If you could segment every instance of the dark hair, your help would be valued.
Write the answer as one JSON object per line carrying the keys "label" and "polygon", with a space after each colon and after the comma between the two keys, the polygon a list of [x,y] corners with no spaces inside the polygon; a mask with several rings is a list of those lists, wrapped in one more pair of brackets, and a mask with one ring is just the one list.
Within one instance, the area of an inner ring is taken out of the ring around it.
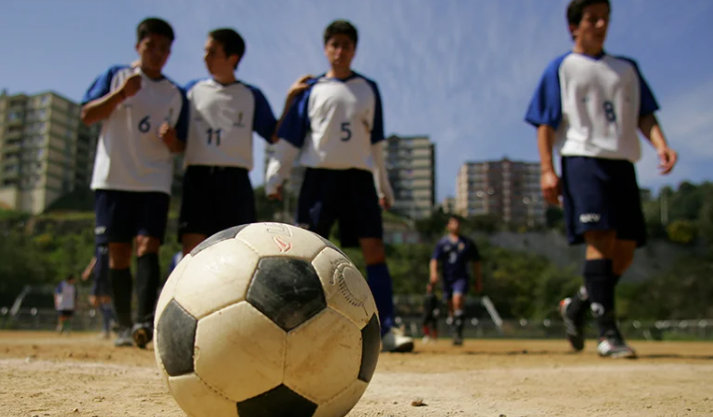
{"label": "dark hair", "polygon": [[353,42],[356,47],[358,40],[358,34],[357,30],[349,21],[343,20],[335,20],[325,29],[324,34],[324,44],[326,45],[329,40],[334,36],[339,34],[343,34],[349,37]]}
{"label": "dark hair", "polygon": [[611,5],[609,0],[572,0],[569,5],[567,9],[567,20],[570,25],[579,25],[583,17],[584,9],[589,6],[597,4],[606,4],[611,11]]}
{"label": "dark hair", "polygon": [[163,20],[158,18],[145,18],[137,27],[137,42],[141,42],[143,39],[152,34],[166,36],[172,43],[175,39],[174,32],[170,24]]}
{"label": "dark hair", "polygon": [[219,28],[208,33],[210,37],[222,45],[226,57],[230,57],[232,55],[238,55],[238,60],[235,66],[237,69],[237,64],[242,58],[245,52],[246,46],[244,40],[239,33],[232,29],[228,28]]}
{"label": "dark hair", "polygon": [[448,216],[448,221],[455,220],[460,223],[462,224],[464,220],[462,217],[456,214],[452,214]]}

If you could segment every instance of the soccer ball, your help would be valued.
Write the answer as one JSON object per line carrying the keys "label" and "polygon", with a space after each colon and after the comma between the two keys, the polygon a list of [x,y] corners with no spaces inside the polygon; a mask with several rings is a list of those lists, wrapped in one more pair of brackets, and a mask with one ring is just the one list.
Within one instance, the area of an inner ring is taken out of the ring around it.
{"label": "soccer ball", "polygon": [[190,416],[199,417],[311,416],[330,417],[346,415],[363,395],[376,367],[380,348],[380,328],[375,303],[365,279],[346,255],[328,241],[309,231],[279,223],[253,223],[224,230],[205,240],[181,261],[169,278],[161,292],[156,311],[154,342],[156,360],[165,383],[180,407]]}

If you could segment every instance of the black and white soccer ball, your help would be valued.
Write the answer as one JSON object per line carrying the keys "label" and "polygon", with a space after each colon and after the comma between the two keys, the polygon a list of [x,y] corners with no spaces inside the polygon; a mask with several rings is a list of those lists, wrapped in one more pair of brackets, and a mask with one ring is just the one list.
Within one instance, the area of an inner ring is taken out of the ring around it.
{"label": "black and white soccer ball", "polygon": [[227,229],[212,236],[198,246],[180,262],[164,286],[157,305],[154,338],[156,360],[165,383],[180,407],[189,415],[195,417],[317,416],[324,417],[345,416],[364,394],[376,367],[380,348],[380,328],[375,303],[367,283],[356,267],[340,250],[325,239],[307,230],[280,223],[256,223]]}

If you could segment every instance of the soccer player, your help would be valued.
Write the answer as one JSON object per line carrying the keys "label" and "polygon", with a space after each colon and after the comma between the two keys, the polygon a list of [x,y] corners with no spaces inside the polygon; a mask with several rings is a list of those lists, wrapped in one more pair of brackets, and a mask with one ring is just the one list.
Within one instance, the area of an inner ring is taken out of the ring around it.
{"label": "soccer player", "polygon": [[453,345],[458,346],[463,345],[463,330],[465,323],[464,299],[470,285],[469,281],[468,266],[470,262],[474,279],[475,292],[479,294],[482,290],[481,258],[475,242],[460,233],[461,229],[461,219],[456,216],[451,216],[446,226],[448,235],[439,240],[434,250],[430,263],[430,283],[429,288],[430,292],[439,280],[438,269],[439,262],[442,266],[443,284],[443,297],[447,300],[448,312],[447,322],[451,324],[453,332]]}
{"label": "soccer player", "polygon": [[211,77],[189,83],[185,88],[190,105],[189,137],[185,154],[186,169],[183,184],[183,194],[179,224],[179,237],[183,246],[183,255],[187,254],[196,246],[210,235],[233,226],[255,222],[256,216],[253,189],[248,175],[253,166],[253,130],[271,144],[277,122],[265,97],[259,89],[236,79],[235,72],[245,53],[246,46],[242,37],[232,29],[223,28],[210,32],[206,41],[204,60]]}
{"label": "soccer player", "polygon": [[424,334],[423,343],[428,343],[433,340],[434,341],[438,339],[438,320],[440,315],[439,300],[435,293],[433,293],[433,287],[430,283],[427,287],[427,292],[424,298],[423,308],[424,308],[422,324],[422,329]]}
{"label": "soccer player", "polygon": [[61,281],[55,289],[54,299],[55,303],[55,307],[59,314],[57,331],[61,334],[65,333],[69,335],[71,328],[71,320],[74,314],[76,308],[78,292],[74,284],[75,280],[73,275],[69,275],[65,280]]}
{"label": "soccer player", "polygon": [[[109,250],[109,275],[119,330],[114,345],[145,347],[152,337],[152,324],[160,277],[158,252],[165,233],[173,172],[173,153],[182,152],[186,135],[187,107],[182,90],[163,75],[162,70],[169,56],[174,38],[173,28],[166,22],[156,18],[147,18],[138,25],[136,49],[141,63],[139,67],[115,66],[98,76],[83,98],[82,119],[87,126],[102,120],[102,127],[98,143],[91,187],[95,191],[96,239],[108,241]],[[133,239],[137,258],[136,283],[138,309],[135,324],[131,314],[132,289],[133,285],[130,269]]]}
{"label": "soccer player", "polygon": [[82,273],[82,280],[86,281],[93,275],[93,284],[89,299],[90,304],[95,308],[99,309],[102,316],[102,334],[104,338],[109,339],[111,331],[111,323],[114,318],[110,286],[108,274],[109,262],[108,243],[97,242],[95,251],[95,255]]}
{"label": "soccer player", "polygon": [[382,347],[385,351],[412,351],[413,340],[403,335],[395,327],[391,278],[386,263],[383,241],[383,229],[380,204],[388,210],[393,200],[393,194],[387,179],[383,155],[383,143],[384,137],[381,101],[376,83],[351,70],[351,62],[355,55],[358,38],[357,29],[348,21],[338,20],[329,24],[324,33],[324,51],[330,65],[328,72],[307,82],[309,88],[299,94],[289,108],[278,130],[278,141],[275,154],[269,163],[266,178],[266,192],[269,198],[280,198],[283,184],[298,155],[300,164],[307,167],[298,202],[297,223],[328,239],[334,221],[339,220],[340,239],[343,246],[360,246],[366,260],[368,281],[375,298],[381,321]]}
{"label": "soccer player", "polygon": [[[547,203],[559,205],[558,195],[562,195],[569,244],[586,244],[586,259],[584,265],[584,285],[577,295],[562,301],[560,309],[567,331],[567,337],[573,348],[578,351],[584,348],[584,323],[586,310],[589,305],[599,327],[598,353],[603,357],[635,357],[635,351],[625,343],[616,323],[614,297],[616,284],[633,260],[634,250],[645,244],[645,228],[635,170],[633,163],[639,160],[641,152],[637,129],[656,149],[659,157],[661,174],[668,174],[676,164],[677,154],[668,145],[654,113],[659,107],[636,63],[632,59],[610,55],[603,49],[610,18],[611,6],[608,0],[574,0],[568,5],[567,18],[574,45],[572,50],[554,60],[547,68],[535,92],[526,115],[526,121],[536,127],[541,163],[541,187]],[[552,146],[556,146],[561,157],[561,178],[555,173]]]}

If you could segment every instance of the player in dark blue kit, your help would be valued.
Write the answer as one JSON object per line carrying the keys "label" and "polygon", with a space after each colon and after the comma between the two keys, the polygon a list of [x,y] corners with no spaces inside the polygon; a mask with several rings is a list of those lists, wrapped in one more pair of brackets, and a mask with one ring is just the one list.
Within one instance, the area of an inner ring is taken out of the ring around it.
{"label": "player in dark blue kit", "polygon": [[381,207],[388,209],[393,201],[393,194],[387,180],[383,152],[384,135],[381,100],[376,83],[353,71],[351,63],[356,51],[358,37],[356,28],[346,21],[335,21],[327,27],[324,33],[324,49],[331,68],[326,74],[307,81],[308,88],[297,96],[287,111],[278,131],[278,141],[275,154],[268,165],[266,180],[266,192],[270,198],[280,198],[282,185],[298,155],[300,164],[307,167],[298,202],[297,222],[328,239],[334,221],[339,221],[340,240],[343,246],[360,246],[366,260],[368,281],[376,302],[382,327],[382,348],[386,351],[412,351],[413,341],[395,329],[392,284],[385,257]]}
{"label": "player in dark blue kit", "polygon": [[442,238],[435,247],[430,263],[430,279],[428,290],[430,294],[439,280],[438,269],[439,262],[441,264],[443,280],[443,298],[448,302],[448,321],[451,325],[453,330],[453,344],[458,346],[463,344],[463,330],[465,322],[464,299],[470,285],[470,279],[468,271],[468,264],[471,264],[474,281],[474,288],[476,293],[480,293],[482,289],[481,259],[475,242],[460,234],[461,222],[460,218],[456,216],[450,216],[447,225],[448,235]]}
{"label": "player in dark blue kit", "polygon": [[[637,130],[653,145],[659,156],[661,174],[668,174],[676,164],[677,154],[669,147],[654,113],[659,107],[637,64],[631,59],[609,55],[603,50],[612,8],[608,0],[573,0],[567,8],[568,25],[574,42],[573,50],[557,58],[547,68],[536,90],[526,115],[526,121],[536,127],[541,163],[541,187],[547,203],[558,205],[562,194],[569,244],[586,244],[586,260],[584,264],[584,285],[576,296],[561,301],[560,309],[571,345],[577,351],[584,349],[584,323],[587,309],[591,309],[599,328],[598,354],[603,357],[635,357],[635,351],[626,344],[617,326],[614,301],[616,283],[633,261],[634,249],[645,245],[645,228],[634,164],[642,156]],[[558,148],[562,168],[561,179],[555,171],[553,161],[553,145]]]}

